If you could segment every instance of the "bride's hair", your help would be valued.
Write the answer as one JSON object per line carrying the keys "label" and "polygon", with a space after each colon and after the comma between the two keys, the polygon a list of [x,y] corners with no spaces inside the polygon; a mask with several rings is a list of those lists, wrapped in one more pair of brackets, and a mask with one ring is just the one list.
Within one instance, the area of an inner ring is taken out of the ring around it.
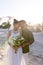
{"label": "bride's hair", "polygon": [[17,20],[15,18],[13,24],[18,24],[20,22]]}

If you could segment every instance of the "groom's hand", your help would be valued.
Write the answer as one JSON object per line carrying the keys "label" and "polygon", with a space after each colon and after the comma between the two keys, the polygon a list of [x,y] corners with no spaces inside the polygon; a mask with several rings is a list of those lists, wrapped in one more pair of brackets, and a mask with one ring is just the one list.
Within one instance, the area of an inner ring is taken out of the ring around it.
{"label": "groom's hand", "polygon": [[25,43],[21,45],[21,47],[25,47],[25,46],[29,45],[29,43]]}

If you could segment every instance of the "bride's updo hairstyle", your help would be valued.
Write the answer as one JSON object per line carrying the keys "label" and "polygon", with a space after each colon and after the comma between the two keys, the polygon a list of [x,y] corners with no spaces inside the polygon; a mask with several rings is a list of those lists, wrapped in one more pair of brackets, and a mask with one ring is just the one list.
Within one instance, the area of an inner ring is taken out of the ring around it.
{"label": "bride's updo hairstyle", "polygon": [[20,23],[19,22],[18,20],[14,19],[13,25],[16,24]]}

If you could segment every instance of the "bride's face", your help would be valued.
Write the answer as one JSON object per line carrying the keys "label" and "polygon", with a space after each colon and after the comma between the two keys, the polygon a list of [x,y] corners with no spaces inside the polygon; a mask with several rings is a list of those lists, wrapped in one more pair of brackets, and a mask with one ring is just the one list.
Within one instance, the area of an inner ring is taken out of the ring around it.
{"label": "bride's face", "polygon": [[19,27],[19,23],[15,24],[13,26],[16,31]]}

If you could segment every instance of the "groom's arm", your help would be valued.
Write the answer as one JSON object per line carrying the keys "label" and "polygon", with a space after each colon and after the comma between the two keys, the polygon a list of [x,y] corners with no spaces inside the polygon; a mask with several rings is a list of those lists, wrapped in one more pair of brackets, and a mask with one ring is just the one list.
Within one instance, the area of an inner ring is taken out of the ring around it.
{"label": "groom's arm", "polygon": [[26,41],[22,46],[23,47],[28,46],[26,45],[31,45],[34,41],[34,37],[32,32],[27,29],[24,31],[23,32],[23,36]]}

